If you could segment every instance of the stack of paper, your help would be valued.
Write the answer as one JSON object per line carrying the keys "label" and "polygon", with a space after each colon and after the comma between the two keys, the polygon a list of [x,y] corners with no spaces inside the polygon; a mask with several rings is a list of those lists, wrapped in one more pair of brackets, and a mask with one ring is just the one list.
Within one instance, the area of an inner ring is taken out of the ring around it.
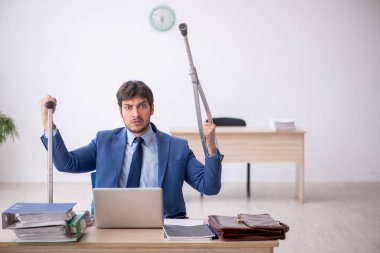
{"label": "stack of paper", "polygon": [[293,120],[271,120],[270,124],[273,131],[294,131],[296,130],[295,121]]}
{"label": "stack of paper", "polygon": [[216,236],[215,235],[207,224],[204,224],[203,220],[198,220],[184,219],[178,220],[174,219],[172,220],[165,220],[163,228],[165,233],[165,238],[169,240],[209,240]]}
{"label": "stack of paper", "polygon": [[17,242],[50,242],[73,241],[77,241],[83,233],[87,226],[87,222],[89,215],[89,211],[76,214],[73,210],[74,203],[55,203],[51,204],[47,203],[17,203],[2,213],[2,225],[3,229],[10,229],[14,231],[17,237]]}

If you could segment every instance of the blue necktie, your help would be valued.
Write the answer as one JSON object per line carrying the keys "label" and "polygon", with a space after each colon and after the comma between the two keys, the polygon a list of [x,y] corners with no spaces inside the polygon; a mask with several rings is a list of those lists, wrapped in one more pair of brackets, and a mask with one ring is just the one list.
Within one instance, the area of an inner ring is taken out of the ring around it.
{"label": "blue necktie", "polygon": [[140,180],[142,164],[142,158],[143,154],[142,145],[143,141],[144,141],[142,137],[137,137],[133,140],[137,143],[137,146],[133,154],[129,173],[126,187],[129,188],[138,188],[140,184]]}

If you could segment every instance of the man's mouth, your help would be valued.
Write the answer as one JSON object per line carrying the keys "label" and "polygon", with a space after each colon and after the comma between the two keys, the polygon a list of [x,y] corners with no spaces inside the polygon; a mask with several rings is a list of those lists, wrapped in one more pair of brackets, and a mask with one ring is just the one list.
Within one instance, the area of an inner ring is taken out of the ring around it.
{"label": "man's mouth", "polygon": [[130,123],[134,124],[138,124],[142,123],[142,120],[132,120],[132,122]]}

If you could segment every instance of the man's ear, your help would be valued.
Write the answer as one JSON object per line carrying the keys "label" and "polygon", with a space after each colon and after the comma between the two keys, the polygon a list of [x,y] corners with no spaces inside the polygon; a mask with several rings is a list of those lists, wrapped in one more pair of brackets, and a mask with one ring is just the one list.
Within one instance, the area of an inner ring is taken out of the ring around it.
{"label": "man's ear", "polygon": [[119,106],[119,110],[121,118],[123,118],[122,112],[122,108],[120,107]]}
{"label": "man's ear", "polygon": [[151,107],[151,117],[153,115],[154,111],[154,104],[152,104]]}

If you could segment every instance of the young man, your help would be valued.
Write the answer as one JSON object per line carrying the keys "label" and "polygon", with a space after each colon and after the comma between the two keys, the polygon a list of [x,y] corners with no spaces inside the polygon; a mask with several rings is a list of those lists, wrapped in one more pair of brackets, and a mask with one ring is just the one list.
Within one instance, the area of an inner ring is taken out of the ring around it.
{"label": "young man", "polygon": [[[98,132],[97,136],[88,145],[69,152],[66,147],[58,130],[54,124],[53,139],[53,159],[55,167],[60,171],[75,173],[89,172],[96,170],[96,180],[95,187],[102,188],[131,187],[159,187],[163,188],[164,210],[164,218],[172,218],[186,215],[186,209],[182,191],[184,181],[200,192],[207,195],[216,195],[221,189],[221,167],[220,154],[216,147],[215,140],[215,125],[211,123],[205,123],[203,127],[208,153],[205,159],[205,165],[198,161],[190,149],[186,140],[171,136],[158,130],[156,126],[149,121],[154,112],[153,94],[149,87],[141,81],[129,81],[121,85],[116,95],[118,102],[121,117],[124,121],[125,127]],[[42,142],[47,146],[46,132],[48,128],[48,118],[45,103],[52,100],[56,109],[57,101],[54,97],[46,96],[40,100],[40,105],[45,133],[41,138]]]}

